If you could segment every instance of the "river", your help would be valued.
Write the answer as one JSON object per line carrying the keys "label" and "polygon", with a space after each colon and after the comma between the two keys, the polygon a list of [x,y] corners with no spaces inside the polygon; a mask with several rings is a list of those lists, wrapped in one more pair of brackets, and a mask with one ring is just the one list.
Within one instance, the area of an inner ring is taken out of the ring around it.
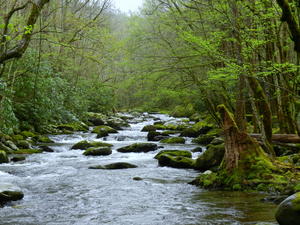
{"label": "river", "polygon": [[[260,201],[264,196],[263,194],[253,193],[209,191],[187,184],[197,176],[198,172],[190,169],[178,169],[163,167],[158,167],[157,160],[152,158],[160,151],[145,153],[118,153],[115,149],[137,142],[147,142],[146,133],[139,131],[146,125],[154,123],[153,116],[162,120],[170,120],[169,116],[157,114],[149,117],[146,113],[144,117],[132,120],[129,127],[118,133],[109,136],[104,141],[113,144],[113,154],[109,156],[91,157],[84,156],[80,150],[70,150],[71,146],[81,140],[102,141],[103,139],[96,139],[96,135],[91,133],[78,133],[71,135],[65,135],[49,136],[55,143],[52,147],[56,152],[31,155],[23,162],[4,164],[0,164],[0,182],[17,184],[25,194],[24,199],[6,206],[0,209],[0,225],[100,225],[104,224],[113,225],[223,225],[255,224],[259,223],[268,224],[277,224],[274,219],[275,205],[271,203],[265,203]],[[120,170],[90,170],[88,166],[108,164],[114,162],[127,162],[135,164],[139,168]],[[190,150],[196,147],[188,140],[187,144],[179,144],[175,145],[159,144],[166,149],[173,149]],[[142,181],[135,181],[132,177],[142,177]]]}

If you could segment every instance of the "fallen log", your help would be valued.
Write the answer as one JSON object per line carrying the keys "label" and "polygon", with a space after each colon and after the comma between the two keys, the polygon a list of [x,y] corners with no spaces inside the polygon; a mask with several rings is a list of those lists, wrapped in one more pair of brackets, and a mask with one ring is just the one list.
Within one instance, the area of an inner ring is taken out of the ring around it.
{"label": "fallen log", "polygon": [[[272,136],[272,140],[273,142],[286,143],[300,143],[300,137],[298,135],[294,134],[273,134]],[[250,136],[258,140],[262,140],[262,135],[260,134],[250,134]]]}

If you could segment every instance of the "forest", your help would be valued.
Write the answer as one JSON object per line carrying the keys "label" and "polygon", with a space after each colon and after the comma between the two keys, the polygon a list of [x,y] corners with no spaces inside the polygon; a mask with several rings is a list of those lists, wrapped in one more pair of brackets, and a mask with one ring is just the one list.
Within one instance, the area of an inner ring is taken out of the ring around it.
{"label": "forest", "polygon": [[[173,118],[183,118],[180,123],[172,124],[154,122],[144,127],[148,134],[148,141],[160,141],[170,135],[192,138],[191,142],[208,149],[195,159],[186,159],[184,153],[166,153],[164,157],[157,156],[159,164],[177,168],[196,169],[198,175],[191,183],[205,189],[271,193],[282,200],[291,194],[295,206],[287,212],[279,207],[275,216],[279,224],[299,224],[300,218],[300,182],[300,36],[300,0],[146,0],[139,12],[127,14],[115,9],[111,0],[0,0],[0,159],[24,154],[37,153],[35,147],[39,143],[45,143],[54,141],[51,135],[73,134],[78,131],[86,131],[92,126],[107,125],[111,128],[118,130],[134,117],[140,117],[145,112],[152,114],[169,115]],[[101,139],[111,133],[105,127],[94,130]],[[0,204],[2,189],[0,183]],[[0,166],[0,171],[8,172]]]}

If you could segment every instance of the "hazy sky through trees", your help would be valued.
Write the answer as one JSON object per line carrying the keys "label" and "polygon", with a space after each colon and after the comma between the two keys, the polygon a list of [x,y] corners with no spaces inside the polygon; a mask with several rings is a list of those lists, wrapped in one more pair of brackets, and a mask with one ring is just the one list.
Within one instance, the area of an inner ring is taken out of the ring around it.
{"label": "hazy sky through trees", "polygon": [[127,13],[131,11],[133,12],[138,10],[138,8],[142,6],[144,0],[113,0],[113,4],[119,9],[123,12],[127,12]]}

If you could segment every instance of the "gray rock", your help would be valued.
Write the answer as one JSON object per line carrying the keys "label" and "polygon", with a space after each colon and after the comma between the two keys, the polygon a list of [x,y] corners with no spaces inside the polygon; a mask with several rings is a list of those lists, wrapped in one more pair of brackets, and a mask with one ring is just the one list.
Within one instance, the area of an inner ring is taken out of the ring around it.
{"label": "gray rock", "polygon": [[156,144],[152,143],[136,143],[134,144],[117,149],[118,152],[126,153],[131,152],[137,152],[135,153],[144,152],[148,152],[156,150],[158,148]]}
{"label": "gray rock", "polygon": [[300,192],[297,193],[289,197],[282,202],[278,207],[275,215],[276,219],[280,225],[299,225],[300,223]]}

